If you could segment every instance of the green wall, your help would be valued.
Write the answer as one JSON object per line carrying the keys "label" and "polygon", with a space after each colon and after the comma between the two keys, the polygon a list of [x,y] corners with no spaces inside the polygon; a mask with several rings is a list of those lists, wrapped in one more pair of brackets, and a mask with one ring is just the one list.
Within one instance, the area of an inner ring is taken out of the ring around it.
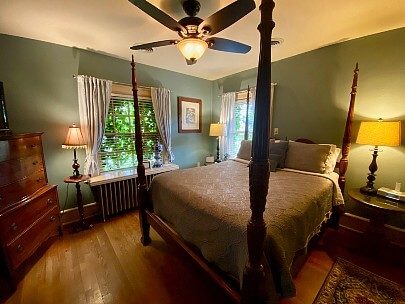
{"label": "green wall", "polygon": [[[353,67],[357,61],[360,66],[359,86],[355,110],[355,132],[360,120],[377,118],[405,120],[405,28],[403,28],[326,47],[272,63],[273,81],[277,83],[274,108],[274,126],[279,128],[280,136],[289,138],[306,137],[318,142],[330,142],[340,145],[349,101]],[[72,151],[62,150],[60,146],[64,139],[69,123],[78,122],[77,86],[72,74],[84,74],[126,83],[130,82],[130,62],[89,51],[0,34],[0,79],[4,82],[6,99],[11,127],[14,132],[25,132],[44,131],[44,149],[49,181],[59,185],[60,200],[62,207],[66,196],[63,178],[71,173]],[[199,162],[203,162],[206,155],[215,152],[216,142],[208,136],[209,122],[219,121],[220,103],[218,95],[223,92],[236,91],[256,84],[257,69],[252,69],[213,81],[206,80],[144,65],[137,64],[138,84],[146,86],[162,86],[172,90],[172,143],[176,157],[175,162],[184,168],[194,166]],[[405,191],[405,146],[395,148],[384,148],[378,159],[379,168],[376,185],[392,187],[396,181],[402,182]],[[203,99],[203,134],[178,134],[177,129],[177,95]],[[347,178],[347,188],[364,185],[371,157],[368,147],[352,144]],[[348,208],[350,212],[366,216],[365,211],[349,203]],[[394,217],[391,223],[401,227],[405,226],[404,218]],[[72,206],[74,201],[72,188],[67,206]],[[86,203],[94,200],[87,190],[85,196]],[[403,123],[402,142],[405,143],[405,123]],[[79,151],[79,161],[83,163],[84,153]]]}
{"label": "green wall", "polygon": [[[74,122],[79,123],[76,80],[71,76],[75,74],[84,74],[120,82],[130,83],[131,78],[129,61],[122,60],[88,51],[6,35],[0,35],[0,79],[4,84],[5,94],[11,130],[15,133],[28,132],[44,132],[43,141],[45,158],[49,182],[59,185],[59,198],[62,208],[66,197],[66,187],[62,180],[71,173],[72,151],[61,149],[61,145],[65,138],[68,126]],[[208,135],[209,125],[211,121],[211,110],[212,82],[210,81],[140,64],[137,64],[137,80],[140,85],[157,87],[162,86],[171,90],[172,113],[172,144],[175,156],[175,163],[183,167],[195,166],[197,162],[202,162],[210,151],[212,140]],[[177,96],[200,98],[203,102],[203,132],[199,134],[178,134],[177,129]],[[85,202],[92,202],[93,199],[87,186],[83,186]],[[70,187],[67,207],[74,205],[74,188]],[[79,163],[84,163],[84,151],[78,151]]]}
{"label": "green wall", "polygon": [[[358,129],[358,121],[375,119],[402,120],[402,147],[383,147],[378,159],[379,170],[377,172],[376,188],[384,186],[393,188],[396,182],[402,182],[402,191],[405,191],[405,42],[405,28],[399,29],[341,43],[302,54],[272,63],[272,81],[277,83],[274,99],[274,127],[278,127],[281,138],[287,137],[291,139],[305,137],[321,143],[333,143],[341,145],[349,101],[353,71],[356,61],[360,67],[358,87],[355,109],[354,140]],[[213,81],[213,120],[218,120],[220,109],[220,102],[218,95],[223,92],[235,91],[256,84],[257,70],[256,68]],[[353,144],[351,148],[349,166],[347,174],[347,188],[359,187],[365,184],[368,167],[371,161],[370,147]],[[367,213],[356,205],[348,203],[348,211],[367,217]],[[405,228],[405,218],[397,216],[392,219],[391,223]]]}

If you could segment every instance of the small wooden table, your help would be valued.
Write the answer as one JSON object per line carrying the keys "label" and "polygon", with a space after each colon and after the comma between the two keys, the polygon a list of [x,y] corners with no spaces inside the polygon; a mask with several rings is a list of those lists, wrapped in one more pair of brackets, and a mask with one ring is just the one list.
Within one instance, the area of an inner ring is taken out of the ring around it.
{"label": "small wooden table", "polygon": [[388,216],[397,213],[405,213],[405,203],[376,195],[374,196],[368,195],[361,193],[359,188],[349,189],[348,193],[349,197],[354,201],[364,206],[369,212],[370,218],[370,222],[366,234],[375,245],[376,242],[382,245],[386,245],[390,242],[386,239],[384,225],[387,221]]}
{"label": "small wooden table", "polygon": [[80,183],[86,181],[90,179],[90,175],[82,175],[78,178],[69,177],[64,180],[65,183],[70,184],[75,184],[76,190],[76,200],[78,208],[80,220],[78,230],[85,230],[91,228],[92,226],[85,221],[84,214],[83,199],[80,187]]}

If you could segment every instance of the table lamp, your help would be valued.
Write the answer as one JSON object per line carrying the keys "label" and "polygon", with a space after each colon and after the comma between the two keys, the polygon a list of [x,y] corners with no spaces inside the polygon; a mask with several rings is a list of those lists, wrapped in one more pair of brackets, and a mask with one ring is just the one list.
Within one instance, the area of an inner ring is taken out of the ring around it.
{"label": "table lamp", "polygon": [[217,123],[214,123],[210,124],[210,129],[209,136],[216,137],[217,137],[217,153],[215,162],[221,162],[220,158],[219,145],[220,136],[224,136],[225,134],[225,124]]}
{"label": "table lamp", "polygon": [[69,128],[66,138],[63,144],[62,143],[62,148],[67,149],[73,149],[74,151],[74,156],[72,168],[73,168],[73,176],[70,177],[72,178],[78,178],[82,177],[78,170],[80,166],[77,160],[76,151],[76,149],[84,149],[86,146],[80,128],[78,127],[74,124],[72,124]]}
{"label": "table lamp", "polygon": [[374,195],[378,192],[374,187],[374,182],[376,178],[376,174],[375,173],[378,169],[376,160],[378,155],[378,146],[400,146],[400,121],[390,122],[386,122],[381,119],[377,121],[369,121],[361,122],[360,127],[357,138],[356,143],[366,145],[370,145],[374,146],[372,157],[372,161],[369,167],[370,174],[368,172],[367,182],[366,186],[362,187],[360,190],[363,194]]}

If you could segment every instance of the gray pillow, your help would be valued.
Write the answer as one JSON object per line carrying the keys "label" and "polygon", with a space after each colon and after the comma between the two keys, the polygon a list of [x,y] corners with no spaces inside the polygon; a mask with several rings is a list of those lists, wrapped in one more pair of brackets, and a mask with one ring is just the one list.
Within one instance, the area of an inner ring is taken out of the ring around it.
{"label": "gray pillow", "polygon": [[285,163],[285,167],[298,170],[319,173],[325,173],[327,159],[331,150],[331,146],[327,145],[309,144],[297,142],[289,142],[289,146]]}
{"label": "gray pillow", "polygon": [[272,172],[276,172],[276,169],[278,164],[277,160],[273,159],[271,159],[269,160],[270,164],[270,171]]}
{"label": "gray pillow", "polygon": [[279,168],[283,168],[285,167],[285,163],[287,151],[289,145],[288,141],[277,141],[279,142],[270,141],[269,148],[269,158],[271,159],[275,159],[276,155],[278,156],[277,163],[278,161],[277,167]]}
{"label": "gray pillow", "polygon": [[250,161],[251,157],[252,145],[252,141],[250,140],[242,140],[239,151],[238,150],[237,158],[238,158]]}

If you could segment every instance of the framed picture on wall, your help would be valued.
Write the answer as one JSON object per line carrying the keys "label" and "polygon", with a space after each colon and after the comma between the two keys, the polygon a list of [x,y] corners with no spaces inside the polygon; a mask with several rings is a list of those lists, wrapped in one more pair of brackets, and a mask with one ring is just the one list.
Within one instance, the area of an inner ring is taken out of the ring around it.
{"label": "framed picture on wall", "polygon": [[178,96],[178,133],[202,133],[202,101],[199,99]]}

